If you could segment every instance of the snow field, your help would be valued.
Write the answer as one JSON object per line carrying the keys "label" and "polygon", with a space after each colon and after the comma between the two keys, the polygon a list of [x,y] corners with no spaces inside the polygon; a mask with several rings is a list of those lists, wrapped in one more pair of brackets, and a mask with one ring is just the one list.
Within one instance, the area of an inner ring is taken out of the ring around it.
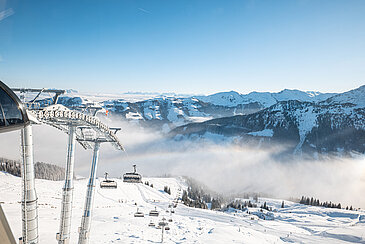
{"label": "snow field", "polygon": [[[365,243],[365,213],[361,211],[353,211],[307,206],[285,201],[285,208],[280,208],[282,200],[259,198],[258,207],[266,201],[268,206],[274,209],[269,213],[265,210],[261,212],[259,208],[249,208],[250,214],[245,211],[229,209],[225,212],[191,208],[179,203],[174,213],[166,212],[173,201],[177,196],[181,196],[182,190],[187,187],[183,179],[179,178],[145,178],[142,180],[154,184],[153,188],[143,184],[124,183],[117,178],[118,189],[100,189],[98,179],[95,192],[93,219],[90,237],[90,243],[157,243],[161,241],[161,229],[147,226],[151,221],[156,224],[164,217],[169,221],[170,217],[174,222],[168,222],[170,230],[164,232],[164,239],[166,243],[283,243],[287,242],[296,243]],[[39,221],[40,243],[56,243],[55,237],[59,227],[62,181],[36,180],[36,187],[39,200]],[[0,172],[0,200],[15,236],[20,238],[21,232],[21,208],[20,203],[21,179],[2,172]],[[87,179],[75,180],[74,189],[74,204],[72,222],[71,243],[76,243],[78,239],[77,230],[80,224],[86,190]],[[275,220],[265,220],[258,218],[259,214],[273,214]],[[160,214],[159,218],[148,216],[148,212],[156,208]],[[133,216],[137,208],[145,214],[145,218],[137,218]],[[171,187],[171,196],[163,191],[164,186]]]}

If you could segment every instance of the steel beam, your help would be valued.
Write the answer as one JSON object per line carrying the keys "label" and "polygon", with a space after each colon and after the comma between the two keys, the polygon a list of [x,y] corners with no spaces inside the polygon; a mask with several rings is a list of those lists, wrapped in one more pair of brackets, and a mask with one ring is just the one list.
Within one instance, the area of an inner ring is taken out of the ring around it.
{"label": "steel beam", "polygon": [[21,137],[22,159],[22,190],[22,234],[21,243],[28,244],[38,244],[38,214],[37,197],[35,187],[34,163],[33,160],[33,146],[32,129],[31,125],[26,125],[21,131]]}
{"label": "steel beam", "polygon": [[66,162],[65,179],[63,190],[61,211],[60,222],[59,233],[57,233],[56,238],[59,244],[66,244],[70,242],[70,235],[72,212],[73,190],[74,161],[74,157],[76,136],[76,128],[73,124],[69,125],[68,138],[68,146]]}
{"label": "steel beam", "polygon": [[89,237],[91,225],[92,212],[93,208],[94,191],[95,187],[96,173],[99,153],[100,143],[99,141],[95,141],[93,155],[92,164],[90,174],[85,202],[84,210],[81,223],[81,227],[79,227],[79,237],[78,244],[87,244],[89,241]]}

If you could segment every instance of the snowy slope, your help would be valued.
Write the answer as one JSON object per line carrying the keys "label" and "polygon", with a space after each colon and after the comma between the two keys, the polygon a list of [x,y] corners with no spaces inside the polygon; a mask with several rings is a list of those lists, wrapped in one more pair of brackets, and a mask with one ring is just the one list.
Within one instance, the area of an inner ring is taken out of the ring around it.
{"label": "snowy slope", "polygon": [[[351,211],[307,206],[285,201],[286,208],[280,209],[281,200],[265,199],[260,199],[261,202],[265,201],[275,210],[271,213],[275,220],[264,220],[257,217],[258,209],[250,208],[251,214],[244,212],[231,210],[223,212],[191,208],[179,203],[173,214],[167,213],[168,206],[176,196],[181,195],[181,190],[187,187],[182,179],[168,178],[146,178],[149,182],[154,184],[154,188],[141,184],[130,184],[117,180],[119,189],[100,189],[97,184],[94,206],[94,210],[90,243],[155,243],[161,240],[161,230],[147,226],[150,221],[157,223],[163,216],[174,221],[169,223],[170,230],[165,232],[165,243],[283,243],[287,242],[298,243],[365,243],[364,231],[365,227],[365,213],[361,211]],[[57,182],[42,180],[36,180],[36,184],[39,201],[39,211],[40,243],[55,243],[55,234],[58,230],[61,199],[62,182]],[[20,237],[21,227],[20,196],[21,183],[19,178],[0,172],[0,200],[16,237]],[[75,181],[75,187],[71,243],[75,243],[78,237],[77,230],[80,224],[87,179]],[[133,215],[137,207],[146,214],[156,207],[160,213],[159,217],[134,218]],[[171,196],[161,190],[166,184],[171,188]]]}
{"label": "snowy slope", "polygon": [[365,107],[365,85],[364,85],[360,87],[344,93],[339,94],[330,98],[323,103],[326,103],[331,105],[336,104],[345,104],[350,103],[356,105],[356,107]]}

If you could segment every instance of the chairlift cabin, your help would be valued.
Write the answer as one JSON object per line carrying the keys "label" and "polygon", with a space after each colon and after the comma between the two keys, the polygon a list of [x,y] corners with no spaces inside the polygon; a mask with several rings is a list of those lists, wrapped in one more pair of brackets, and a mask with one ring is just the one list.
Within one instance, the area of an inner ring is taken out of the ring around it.
{"label": "chairlift cabin", "polygon": [[105,180],[103,180],[100,184],[100,188],[113,188],[113,189],[117,188],[117,182],[108,179],[108,174],[109,173],[105,172]]}
{"label": "chairlift cabin", "polygon": [[130,173],[125,173],[123,176],[123,182],[134,183],[142,183],[142,176],[136,172],[136,165],[133,165],[134,170],[133,174],[132,172]]}
{"label": "chairlift cabin", "polygon": [[[0,80],[0,133],[12,131],[17,130],[24,128],[30,124],[25,108],[20,100],[14,92],[2,82]],[[15,244],[16,242],[10,226],[0,204],[0,243],[5,244]],[[29,195],[31,195],[33,189],[29,187]],[[37,231],[37,226],[35,226],[34,231],[33,233]],[[21,142],[24,142],[23,138]],[[27,231],[27,229],[24,230]]]}
{"label": "chairlift cabin", "polygon": [[150,211],[149,213],[149,217],[150,216],[158,217],[159,216],[159,212],[156,210],[156,206],[155,209]]}
{"label": "chairlift cabin", "polygon": [[0,132],[4,132],[11,131],[23,128],[30,123],[27,115],[26,110],[22,103],[15,93],[8,87],[0,81]]}

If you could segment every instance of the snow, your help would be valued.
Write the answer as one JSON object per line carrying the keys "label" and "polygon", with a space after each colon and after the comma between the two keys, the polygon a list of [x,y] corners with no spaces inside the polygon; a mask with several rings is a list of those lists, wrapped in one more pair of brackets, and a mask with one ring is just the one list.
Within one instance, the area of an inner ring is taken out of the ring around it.
{"label": "snow", "polygon": [[263,92],[253,92],[246,94],[241,94],[237,92],[233,91],[227,92],[222,92],[206,96],[196,96],[196,98],[204,102],[213,104],[218,106],[235,107],[240,104],[258,103],[265,107],[270,107],[278,102],[283,101],[296,100],[304,102],[318,102],[323,101],[337,94],[335,93],[323,93],[310,91],[306,92],[297,90],[286,89],[282,91],[277,93]]}
{"label": "snow", "polygon": [[280,101],[299,100],[297,101],[308,102],[318,102],[323,101],[337,94],[335,93],[323,93],[310,91],[304,92],[305,91],[296,90],[284,89],[284,90],[278,93],[274,93],[273,96],[276,100]]}
{"label": "snow", "polygon": [[214,94],[207,96],[202,96],[194,97],[204,102],[209,103],[220,106],[223,106],[234,107],[238,105],[243,103],[243,100],[242,95],[237,92],[233,91],[229,91],[231,92],[222,92]]}
{"label": "snow", "polygon": [[296,116],[298,119],[298,125],[299,135],[300,139],[298,144],[296,147],[295,152],[299,152],[299,151],[303,144],[308,133],[310,133],[317,123],[317,114],[313,111],[313,107],[309,107],[305,109],[306,110],[300,109],[296,110]]}
{"label": "snow", "polygon": [[159,106],[154,105],[150,105],[150,106],[144,108],[144,115],[148,120],[157,119],[161,119],[161,115],[160,113]]}
{"label": "snow", "polygon": [[[165,232],[165,243],[283,243],[287,242],[298,243],[365,243],[365,212],[307,206],[285,200],[285,208],[280,208],[282,200],[268,199],[259,198],[258,206],[266,201],[268,206],[273,208],[272,215],[274,220],[264,220],[246,212],[232,209],[224,212],[191,208],[179,203],[173,214],[165,212],[174,198],[181,195],[181,191],[187,187],[183,179],[179,178],[144,178],[143,180],[153,184],[154,188],[141,184],[124,183],[117,178],[118,189],[100,189],[98,179],[96,186],[92,227],[90,238],[90,243],[141,243],[160,242],[161,230],[147,226],[150,221],[157,223],[163,216],[167,219],[172,218],[174,222],[169,222],[170,230]],[[39,198],[39,219],[40,243],[55,243],[55,233],[58,232],[61,200],[61,190],[64,182],[58,181],[36,180],[37,193]],[[21,195],[21,179],[2,172],[0,172],[0,200],[11,227],[16,237],[21,236],[21,207],[19,202]],[[75,243],[78,238],[77,228],[80,224],[86,190],[87,179],[75,180],[74,204],[72,222],[71,243]],[[143,218],[132,217],[137,207],[147,215]],[[148,217],[148,212],[156,207],[160,213],[159,217]],[[167,185],[171,188],[172,195],[163,192],[163,187]],[[257,213],[261,211],[257,208],[251,208],[248,210]]]}
{"label": "snow", "polygon": [[170,107],[168,110],[168,112],[167,119],[171,122],[178,126],[178,125],[182,125],[185,121],[185,116],[184,112],[180,109],[176,107]]}
{"label": "snow", "polygon": [[327,100],[326,103],[331,104],[342,104],[351,103],[355,105],[357,105],[355,106],[361,108],[365,107],[365,85],[363,85],[356,89],[350,90],[352,91],[345,92],[332,97]]}
{"label": "snow", "polygon": [[142,115],[136,112],[129,112],[126,114],[126,118],[129,119],[134,119],[143,120],[143,119]]}
{"label": "snow", "polygon": [[194,123],[196,123],[205,122],[205,121],[213,119],[213,117],[208,116],[206,117],[189,117],[190,121]]}
{"label": "snow", "polygon": [[256,136],[268,137],[272,137],[274,133],[272,129],[264,129],[266,130],[251,132],[247,134],[251,135]]}

